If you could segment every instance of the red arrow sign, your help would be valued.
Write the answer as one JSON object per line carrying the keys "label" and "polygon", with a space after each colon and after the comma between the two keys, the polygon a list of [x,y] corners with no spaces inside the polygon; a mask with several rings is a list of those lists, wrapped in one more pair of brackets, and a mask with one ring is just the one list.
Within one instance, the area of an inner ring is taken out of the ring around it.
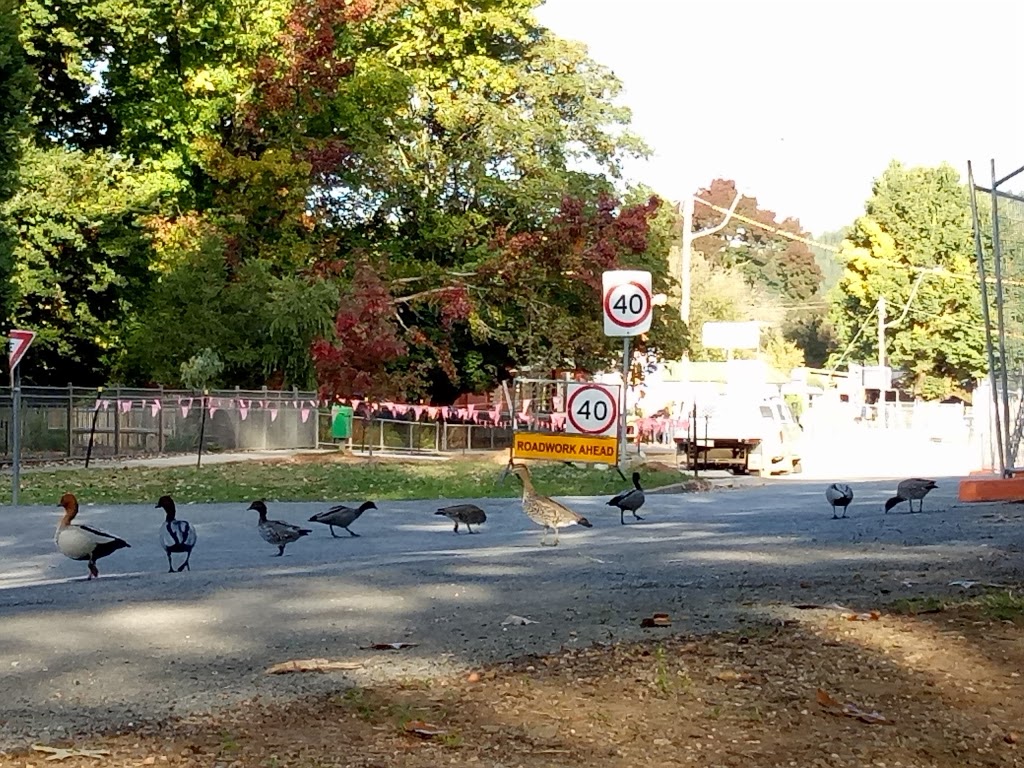
{"label": "red arrow sign", "polygon": [[9,370],[12,374],[32,342],[36,334],[34,331],[26,330],[11,329],[9,339]]}

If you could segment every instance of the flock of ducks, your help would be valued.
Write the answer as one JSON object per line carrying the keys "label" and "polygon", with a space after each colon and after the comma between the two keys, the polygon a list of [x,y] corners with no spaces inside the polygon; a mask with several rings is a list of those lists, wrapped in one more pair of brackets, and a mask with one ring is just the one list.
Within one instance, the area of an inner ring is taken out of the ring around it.
{"label": "flock of ducks", "polygon": [[[89,573],[87,580],[99,577],[97,561],[131,545],[123,539],[90,526],[73,522],[79,512],[79,502],[73,494],[65,493],[58,502],[64,511],[54,535],[58,551],[74,561],[86,561]],[[523,485],[522,508],[528,518],[545,529],[541,544],[547,545],[548,532],[553,531],[554,539],[550,546],[558,546],[558,529],[573,525],[593,527],[587,519],[555,500],[537,493],[527,467],[517,464],[510,468]],[[155,506],[165,512],[165,520],[159,531],[159,541],[167,559],[169,573],[190,570],[190,558],[197,541],[196,529],[188,522],[178,518],[174,499],[164,494]],[[283,556],[287,545],[311,534],[312,530],[278,520],[269,519],[265,500],[252,501],[248,509],[258,513],[258,532],[262,539],[277,548],[276,556]],[[339,505],[310,517],[308,521],[328,525],[332,537],[340,538],[334,528],[342,528],[352,537],[360,536],[349,528],[366,510],[378,508],[372,501],[366,501],[356,508]],[[458,535],[460,523],[470,534],[475,533],[471,526],[484,524],[487,518],[484,510],[473,504],[459,504],[440,508],[434,514],[446,516],[454,522],[454,532]],[[629,510],[637,520],[643,520],[636,513],[645,500],[639,473],[634,472],[632,478],[634,487],[612,498],[607,504],[620,509],[620,522],[625,525],[624,514]],[[172,555],[185,555],[178,566],[174,565]]]}
{"label": "flock of ducks", "polygon": [[[886,514],[895,506],[905,501],[909,504],[911,513],[914,511],[913,501],[918,501],[918,512],[922,511],[924,497],[932,490],[938,487],[934,480],[921,478],[909,478],[900,482],[897,487],[896,494],[887,500],[883,508]],[[854,492],[849,484],[833,483],[826,488],[825,495],[832,508],[833,514],[832,519],[847,518],[847,509],[854,499]],[[841,516],[836,514],[836,507],[842,508],[843,512]]]}
{"label": "flock of ducks", "polygon": [[[77,497],[66,492],[59,501],[64,513],[58,525],[55,540],[58,550],[73,561],[86,561],[89,573],[87,580],[99,577],[96,561],[130,545],[126,540],[91,527],[73,522],[79,511]],[[522,483],[522,509],[529,519],[544,528],[541,545],[558,546],[560,529],[574,525],[594,527],[589,520],[563,504],[536,491],[528,468],[520,463],[509,467]],[[177,518],[175,503],[169,495],[163,495],[156,504],[166,515],[159,532],[159,541],[167,559],[169,573],[190,570],[190,556],[197,542],[197,532],[188,522]],[[257,529],[262,539],[277,548],[276,556],[283,556],[287,545],[311,534],[312,530],[278,520],[271,520],[264,500],[252,501],[248,509],[258,513]],[[365,511],[378,508],[371,500],[356,507],[338,505],[310,517],[308,522],[327,525],[333,538],[340,538],[334,528],[346,530],[350,537],[359,537],[350,527]],[[895,495],[885,502],[885,513],[906,500],[914,512],[913,502],[918,501],[918,511],[922,511],[924,497],[938,485],[931,479],[911,478],[899,482]],[[471,526],[486,523],[486,512],[475,504],[458,504],[437,509],[435,514],[447,517],[454,522],[454,531],[457,535],[461,524],[471,534],[475,533]],[[633,487],[613,497],[606,505],[620,509],[620,524],[625,525],[625,513],[630,512],[635,520],[644,520],[636,513],[646,501],[638,471],[632,474]],[[855,495],[851,486],[843,483],[833,483],[826,488],[825,496],[832,509],[834,519],[845,518]],[[172,555],[185,555],[178,566],[174,566]],[[553,541],[548,541],[549,532],[553,534]]]}

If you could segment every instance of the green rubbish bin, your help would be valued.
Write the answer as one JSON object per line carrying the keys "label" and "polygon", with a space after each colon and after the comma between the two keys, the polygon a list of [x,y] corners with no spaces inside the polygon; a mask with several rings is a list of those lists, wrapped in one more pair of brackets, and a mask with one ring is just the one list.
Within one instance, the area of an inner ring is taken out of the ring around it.
{"label": "green rubbish bin", "polygon": [[352,435],[353,407],[341,405],[332,407],[332,422],[331,435],[333,439],[349,439]]}

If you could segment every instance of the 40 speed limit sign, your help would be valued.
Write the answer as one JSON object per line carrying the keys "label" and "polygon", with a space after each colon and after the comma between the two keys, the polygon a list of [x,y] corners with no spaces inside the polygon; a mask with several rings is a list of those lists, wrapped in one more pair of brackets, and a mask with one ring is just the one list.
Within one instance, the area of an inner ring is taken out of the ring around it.
{"label": "40 speed limit sign", "polygon": [[632,337],[647,333],[651,328],[653,302],[651,273],[637,270],[610,270],[602,274],[603,292],[604,330],[605,336]]}
{"label": "40 speed limit sign", "polygon": [[566,433],[594,436],[613,436],[617,434],[618,422],[618,394],[613,388],[589,383],[576,383],[567,385],[566,406],[566,420],[565,429]]}

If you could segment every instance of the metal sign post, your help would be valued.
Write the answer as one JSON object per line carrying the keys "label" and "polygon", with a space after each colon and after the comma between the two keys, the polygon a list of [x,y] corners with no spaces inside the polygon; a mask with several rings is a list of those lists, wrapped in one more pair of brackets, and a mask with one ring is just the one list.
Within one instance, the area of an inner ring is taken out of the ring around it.
{"label": "metal sign post", "polygon": [[35,332],[21,329],[11,329],[8,343],[9,353],[9,369],[11,377],[12,399],[12,427],[13,431],[12,448],[12,506],[17,506],[19,501],[20,477],[21,426],[20,421],[21,399],[21,378],[18,366],[35,336]]}
{"label": "metal sign post", "polygon": [[651,326],[653,303],[651,272],[628,270],[605,271],[602,276],[604,321],[605,336],[623,337],[622,382],[619,428],[619,462],[624,465],[627,460],[627,394],[631,361],[631,338],[648,332]]}

